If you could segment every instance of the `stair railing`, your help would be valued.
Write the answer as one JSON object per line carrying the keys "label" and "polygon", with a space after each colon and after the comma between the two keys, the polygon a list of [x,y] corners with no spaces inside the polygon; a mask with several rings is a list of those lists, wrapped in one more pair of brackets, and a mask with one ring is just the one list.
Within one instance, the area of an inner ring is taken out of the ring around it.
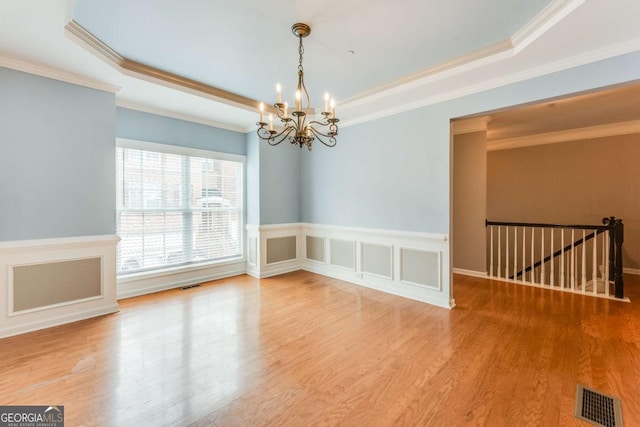
{"label": "stair railing", "polygon": [[488,271],[491,278],[567,291],[592,294],[596,296],[611,297],[611,285],[616,298],[624,298],[624,290],[622,260],[622,245],[624,237],[624,226],[621,219],[609,217],[603,219],[603,225],[570,225],[535,223],[485,221],[488,232]]}

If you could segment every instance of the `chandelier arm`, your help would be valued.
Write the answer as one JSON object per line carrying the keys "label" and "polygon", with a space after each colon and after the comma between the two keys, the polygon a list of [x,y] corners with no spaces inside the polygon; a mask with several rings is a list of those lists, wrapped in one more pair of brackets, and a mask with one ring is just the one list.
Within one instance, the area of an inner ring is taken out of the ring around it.
{"label": "chandelier arm", "polygon": [[[309,127],[310,130],[318,141],[319,141],[326,146],[330,147],[334,147],[335,146],[337,141],[333,135],[324,134],[318,131],[314,128],[313,127]],[[329,142],[325,141],[326,138]]]}
{"label": "chandelier arm", "polygon": [[261,139],[266,141],[270,145],[274,146],[279,144],[287,138],[291,132],[295,130],[295,127],[289,126],[291,127],[285,127],[281,132],[277,133],[272,133],[263,127],[259,128],[257,132],[258,135]]}
{"label": "chandelier arm", "polygon": [[[320,135],[321,135],[328,138],[336,136],[338,133],[338,129],[337,125],[334,124],[336,123],[325,124],[314,121],[309,123],[309,127],[315,134]],[[319,130],[312,126],[310,125],[313,123],[317,123],[323,126],[324,127],[329,126],[328,132],[325,133]]]}
{"label": "chandelier arm", "polygon": [[327,121],[322,122],[315,120],[309,122],[309,125],[316,124],[317,124],[324,127],[333,125],[337,130],[337,125],[334,124]]}

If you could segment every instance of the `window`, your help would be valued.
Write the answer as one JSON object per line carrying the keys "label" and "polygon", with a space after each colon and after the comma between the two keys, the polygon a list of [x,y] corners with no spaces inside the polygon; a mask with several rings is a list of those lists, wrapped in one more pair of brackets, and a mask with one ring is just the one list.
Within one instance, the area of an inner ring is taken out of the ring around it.
{"label": "window", "polygon": [[244,157],[129,140],[118,140],[116,169],[117,221],[117,232],[121,239],[117,252],[117,267],[119,275],[194,263],[209,262],[243,256],[243,216]]}

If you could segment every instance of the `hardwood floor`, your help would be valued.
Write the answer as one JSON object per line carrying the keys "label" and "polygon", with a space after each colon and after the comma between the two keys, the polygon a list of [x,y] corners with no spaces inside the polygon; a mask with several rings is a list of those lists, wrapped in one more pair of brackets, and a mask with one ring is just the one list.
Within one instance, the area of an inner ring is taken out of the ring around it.
{"label": "hardwood floor", "polygon": [[640,276],[625,277],[631,304],[455,275],[454,292],[458,306],[450,311],[305,272],[297,272],[260,281],[247,276],[222,280],[184,291],[176,290],[120,301],[121,313],[0,340],[0,404],[64,404],[67,425],[159,426],[163,425],[228,426],[265,425],[344,425],[349,426],[418,425],[557,426],[588,425],[572,416],[577,383],[620,397],[626,427],[640,424]]}

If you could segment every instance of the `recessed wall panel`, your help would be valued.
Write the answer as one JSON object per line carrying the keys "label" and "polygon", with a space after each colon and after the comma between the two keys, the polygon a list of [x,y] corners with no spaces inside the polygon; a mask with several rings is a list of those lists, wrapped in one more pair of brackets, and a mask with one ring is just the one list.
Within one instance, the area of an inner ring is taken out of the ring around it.
{"label": "recessed wall panel", "polygon": [[331,264],[355,270],[355,241],[345,240],[331,239],[330,244]]}
{"label": "recessed wall panel", "polygon": [[270,238],[266,239],[267,260],[266,264],[270,264],[297,259],[296,251],[297,253],[296,242],[296,236],[286,236],[288,237]]}
{"label": "recessed wall panel", "polygon": [[362,243],[362,272],[376,275],[391,279],[392,279],[392,247],[367,243]]}
{"label": "recessed wall panel", "polygon": [[325,243],[325,239],[321,237],[306,236],[306,258],[312,260],[320,262],[325,262],[325,249],[324,247]]}
{"label": "recessed wall panel", "polygon": [[13,267],[13,311],[16,312],[49,306],[51,305],[80,300],[101,295],[101,258],[84,259]]}
{"label": "recessed wall panel", "polygon": [[437,252],[425,251],[401,248],[401,274],[400,281],[415,284],[436,289],[440,289],[440,254]]}

